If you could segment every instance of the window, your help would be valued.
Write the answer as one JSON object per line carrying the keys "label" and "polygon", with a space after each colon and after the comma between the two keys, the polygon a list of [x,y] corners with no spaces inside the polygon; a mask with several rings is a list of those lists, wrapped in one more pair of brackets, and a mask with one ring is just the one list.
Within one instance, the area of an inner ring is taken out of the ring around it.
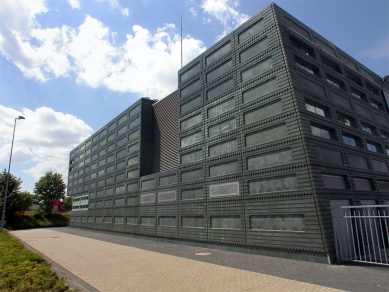
{"label": "window", "polygon": [[345,177],[341,175],[334,175],[326,174],[322,174],[323,183],[325,188],[345,189],[349,188],[348,187],[347,181]]}
{"label": "window", "polygon": [[296,56],[295,57],[295,63],[296,67],[304,71],[317,76],[320,76],[318,68],[309,63],[302,59]]}
{"label": "window", "polygon": [[386,154],[389,156],[389,147],[385,147]]}
{"label": "window", "polygon": [[344,83],[341,81],[332,76],[327,74],[326,77],[326,79],[327,83],[328,83],[339,89],[341,89],[345,90]]}
{"label": "window", "polygon": [[364,94],[356,89],[352,87],[350,87],[351,91],[351,95],[356,98],[364,101],[367,102],[367,98],[366,98],[365,94]]}
{"label": "window", "polygon": [[343,143],[350,146],[359,147],[360,144],[358,138],[350,136],[346,134],[342,134],[342,137]]}
{"label": "window", "polygon": [[376,144],[372,142],[367,142],[366,145],[367,145],[367,149],[372,152],[379,153],[379,145]]}
{"label": "window", "polygon": [[380,131],[381,133],[381,138],[385,139],[389,139],[389,132],[387,132],[381,129]]}
{"label": "window", "polygon": [[348,79],[352,81],[361,86],[363,86],[362,82],[360,77],[350,72],[351,71],[346,70],[346,75],[347,79]]}
{"label": "window", "polygon": [[306,109],[309,111],[317,114],[324,117],[329,116],[328,114],[328,110],[323,106],[315,104],[314,102],[306,101]]}
{"label": "window", "polygon": [[335,135],[331,134],[331,130],[327,129],[324,129],[321,127],[311,125],[312,134],[316,136],[321,137],[327,139],[333,139],[334,141],[334,136]]}
{"label": "window", "polygon": [[379,102],[373,99],[371,99],[371,103],[370,101],[371,106],[377,109],[383,109],[382,103]]}
{"label": "window", "polygon": [[340,112],[337,112],[337,120],[343,124],[347,126],[351,126],[357,128],[355,119],[351,117]]}
{"label": "window", "polygon": [[301,42],[295,38],[294,37],[290,37],[290,40],[291,44],[301,52],[306,55],[314,58],[315,57],[314,53],[314,49],[311,47]]}
{"label": "window", "polygon": [[361,125],[361,127],[362,131],[363,131],[370,134],[376,134],[376,132],[374,127],[362,122]]}
{"label": "window", "polygon": [[329,59],[323,56],[321,56],[322,61],[323,65],[329,69],[333,70],[334,71],[341,74],[340,66],[336,63]]}
{"label": "window", "polygon": [[368,91],[378,96],[380,96],[379,91],[375,86],[371,85],[368,83],[366,83],[366,87]]}

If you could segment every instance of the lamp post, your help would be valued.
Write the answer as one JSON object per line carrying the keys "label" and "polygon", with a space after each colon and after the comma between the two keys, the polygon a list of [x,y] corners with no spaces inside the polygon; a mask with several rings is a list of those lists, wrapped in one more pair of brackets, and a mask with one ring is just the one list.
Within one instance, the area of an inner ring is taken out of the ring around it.
{"label": "lamp post", "polygon": [[20,117],[15,118],[15,120],[13,132],[13,136],[11,145],[11,149],[9,163],[7,176],[5,193],[4,196],[3,206],[1,222],[0,227],[0,233],[2,232],[4,223],[6,206],[6,202],[8,193],[8,189],[10,173],[10,169],[11,163],[13,146],[15,133],[16,124],[16,120],[19,120],[26,119],[22,116],[18,116]]}

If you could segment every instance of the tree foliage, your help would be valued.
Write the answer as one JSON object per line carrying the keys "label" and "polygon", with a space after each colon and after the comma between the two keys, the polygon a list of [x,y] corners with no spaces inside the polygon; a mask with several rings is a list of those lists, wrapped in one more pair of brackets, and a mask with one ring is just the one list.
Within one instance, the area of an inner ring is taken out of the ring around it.
{"label": "tree foliage", "polygon": [[66,196],[65,203],[65,207],[67,211],[71,211],[72,210],[73,198],[73,197],[68,196],[67,198]]}
{"label": "tree foliage", "polygon": [[23,216],[25,212],[25,211],[29,210],[29,209],[33,203],[33,196],[30,192],[26,191],[24,191],[20,193],[18,201],[18,211],[22,212]]}
{"label": "tree foliage", "polygon": [[53,173],[50,171],[45,174],[45,175],[41,177],[37,183],[35,183],[34,193],[38,197],[39,201],[44,201],[45,205],[46,211],[50,212],[52,208],[52,202],[62,199],[63,201],[65,198],[65,193],[66,185],[62,179],[62,175],[57,173]]}
{"label": "tree foliage", "polygon": [[[11,174],[10,174],[8,186],[8,193],[6,205],[6,210],[5,215],[8,221],[12,220],[14,213],[19,210],[19,197],[21,190],[21,186],[22,182],[21,178],[18,178]],[[7,171],[4,169],[2,173],[0,173],[0,213],[3,209],[4,195],[5,195],[7,176]]]}

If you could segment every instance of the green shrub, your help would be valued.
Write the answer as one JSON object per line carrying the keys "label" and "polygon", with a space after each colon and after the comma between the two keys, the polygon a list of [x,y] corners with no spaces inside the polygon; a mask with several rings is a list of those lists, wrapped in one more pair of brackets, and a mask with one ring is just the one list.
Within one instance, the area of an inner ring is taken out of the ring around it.
{"label": "green shrub", "polygon": [[31,214],[27,215],[15,215],[12,222],[7,223],[7,228],[12,230],[27,229],[35,228],[54,227],[63,227],[67,226],[70,219],[70,214],[55,214],[57,215],[47,214],[43,209],[38,209]]}
{"label": "green shrub", "polygon": [[6,232],[0,233],[0,291],[32,292],[39,291],[51,291],[55,292],[70,291],[64,278],[59,279],[55,273],[51,271],[50,266],[44,259],[43,257],[34,253],[27,249],[18,241]]}
{"label": "green shrub", "polygon": [[36,209],[34,213],[33,212],[33,216],[36,218],[38,218],[42,219],[46,214],[46,212],[41,208],[37,208],[39,209]]}

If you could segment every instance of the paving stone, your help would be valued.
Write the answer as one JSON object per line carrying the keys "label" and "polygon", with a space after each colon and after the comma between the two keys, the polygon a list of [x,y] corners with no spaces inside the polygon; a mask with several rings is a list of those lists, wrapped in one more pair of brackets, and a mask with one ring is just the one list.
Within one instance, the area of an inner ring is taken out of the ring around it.
{"label": "paving stone", "polygon": [[[308,262],[232,252],[159,242],[136,238],[127,237],[106,233],[98,233],[79,229],[51,228],[15,231],[10,232],[27,245],[45,256],[56,265],[62,267],[65,274],[69,271],[68,277],[78,277],[77,283],[86,283],[81,291],[269,291],[388,291],[389,283],[388,270],[366,267],[316,264]],[[205,252],[212,254],[208,256],[196,256],[195,252]]]}

